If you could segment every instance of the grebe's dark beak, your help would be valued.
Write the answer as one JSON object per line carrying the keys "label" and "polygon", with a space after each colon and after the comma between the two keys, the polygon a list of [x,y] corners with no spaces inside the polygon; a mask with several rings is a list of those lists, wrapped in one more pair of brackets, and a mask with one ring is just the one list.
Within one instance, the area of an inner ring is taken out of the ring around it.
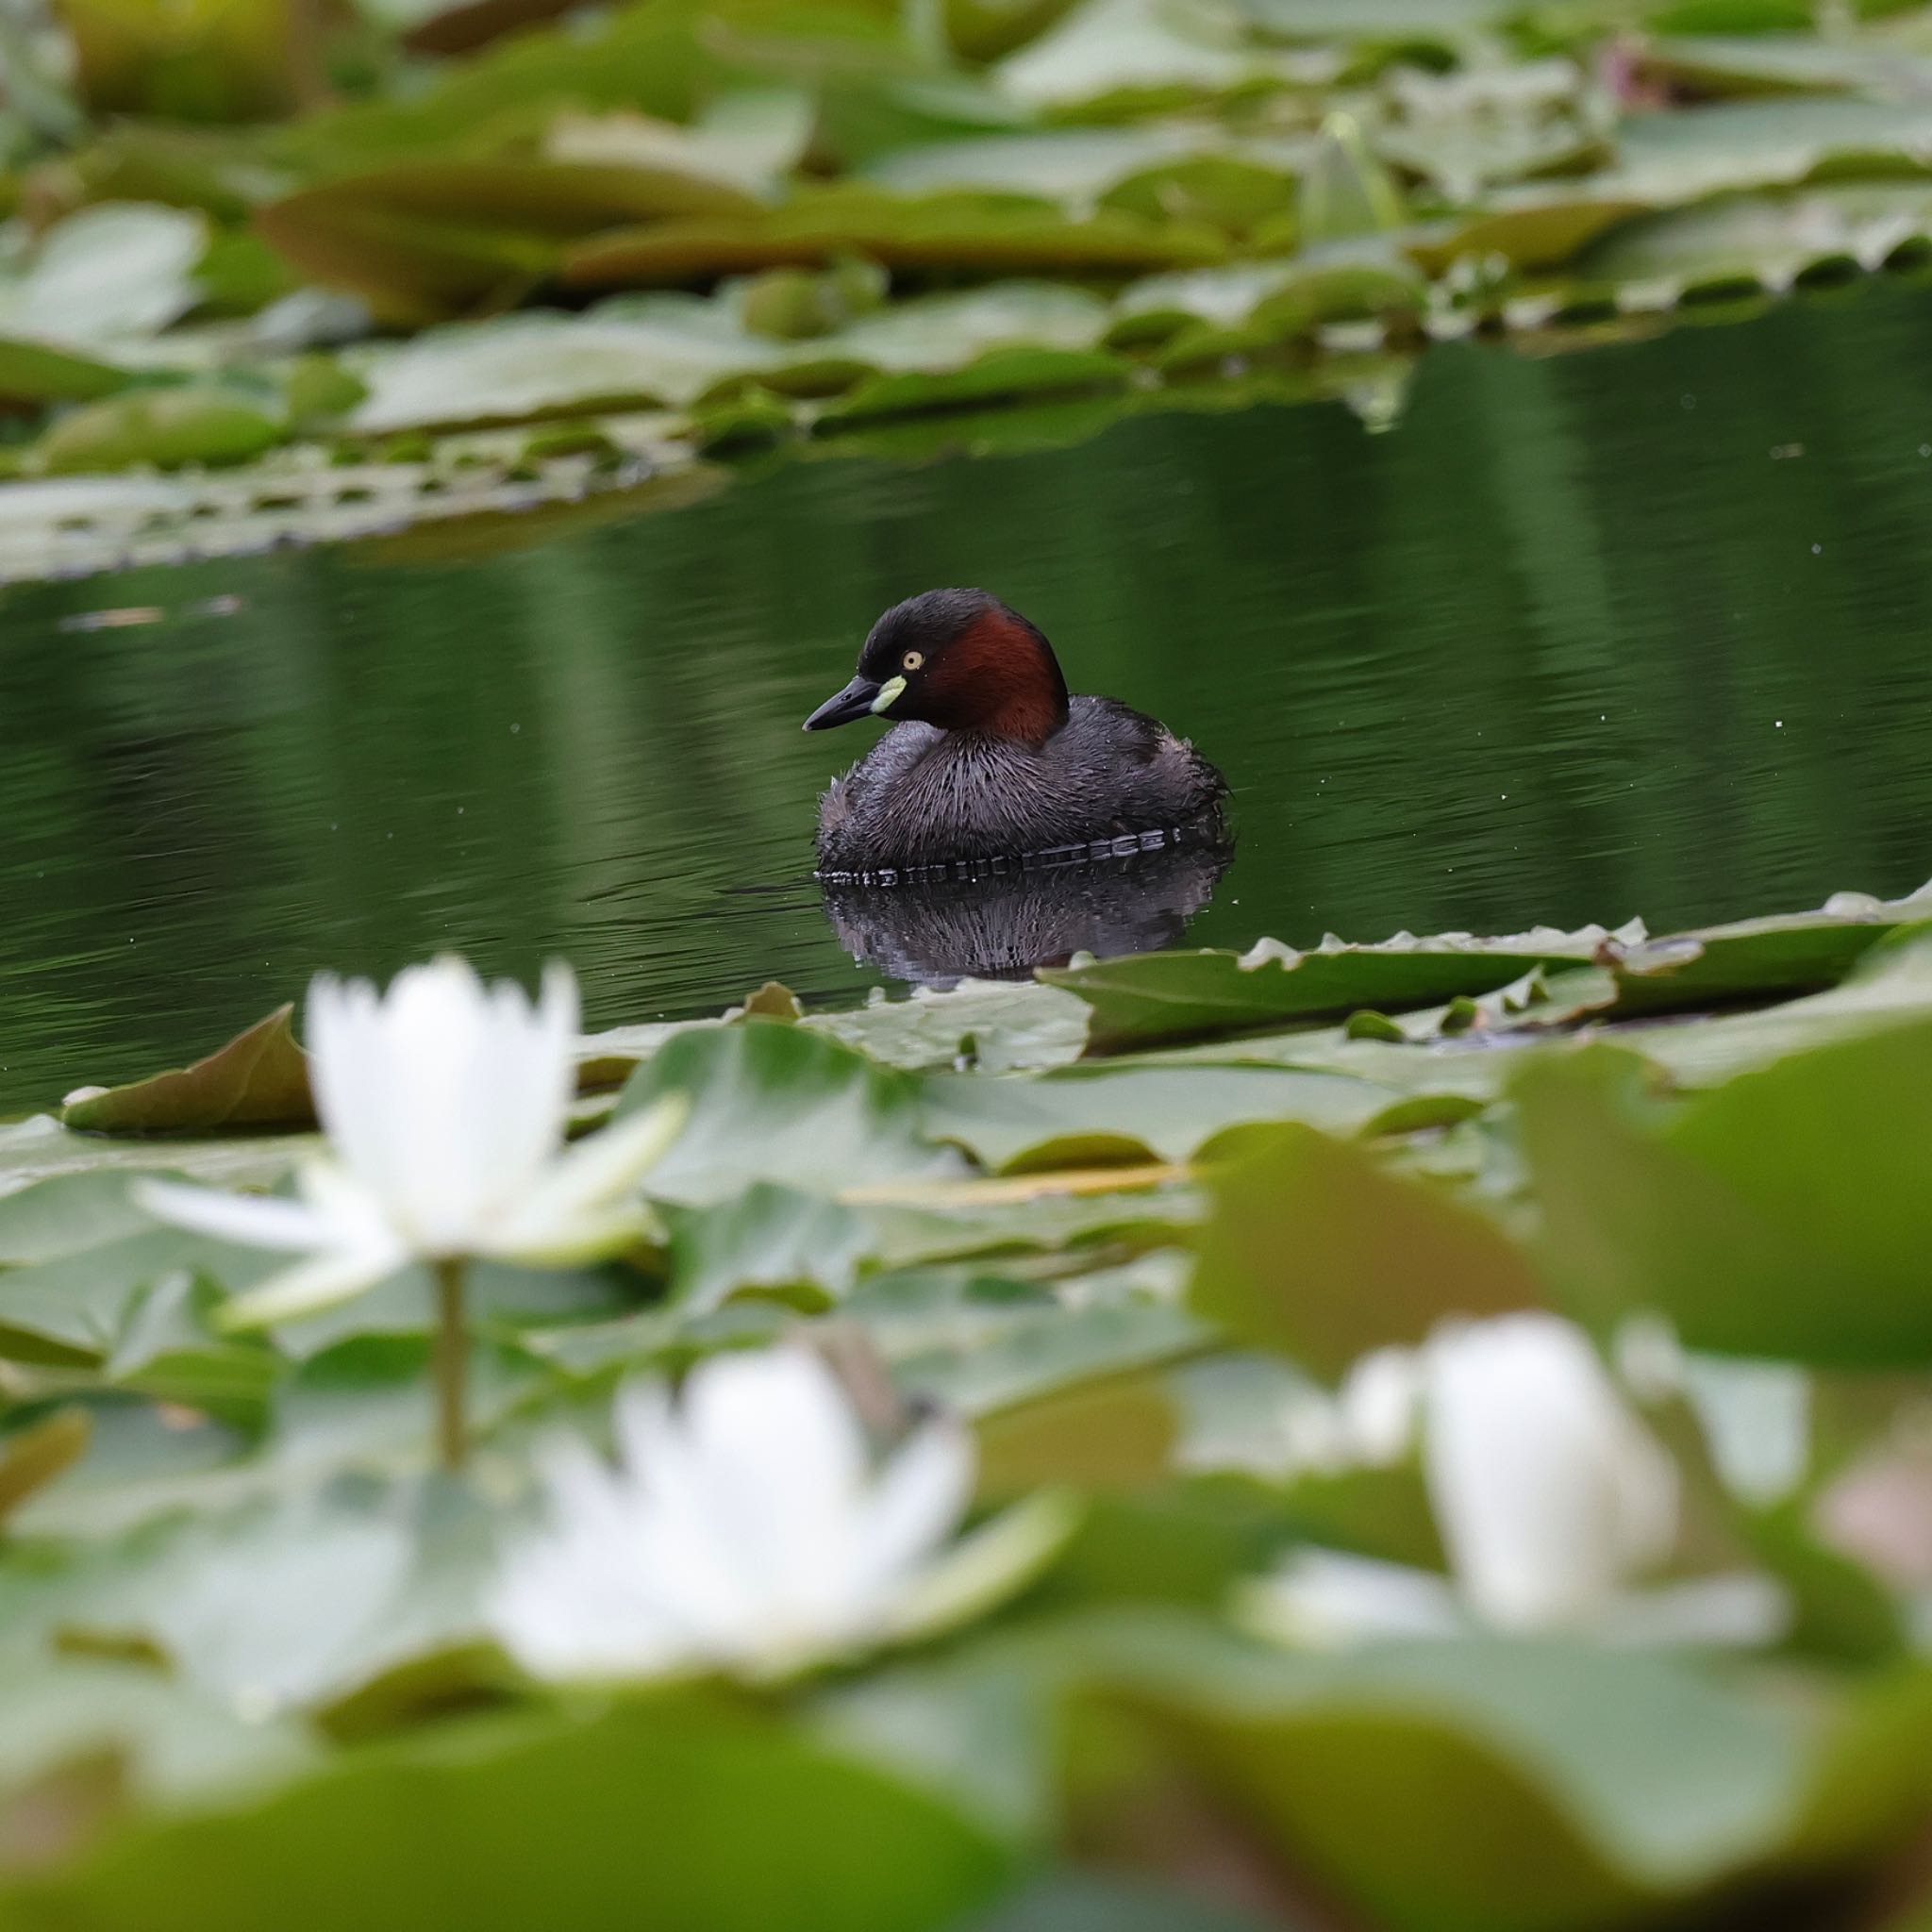
{"label": "grebe's dark beak", "polygon": [[808,731],[830,728],[869,716],[881,695],[882,685],[861,675],[855,675],[845,687],[823,704],[805,721],[803,728]]}

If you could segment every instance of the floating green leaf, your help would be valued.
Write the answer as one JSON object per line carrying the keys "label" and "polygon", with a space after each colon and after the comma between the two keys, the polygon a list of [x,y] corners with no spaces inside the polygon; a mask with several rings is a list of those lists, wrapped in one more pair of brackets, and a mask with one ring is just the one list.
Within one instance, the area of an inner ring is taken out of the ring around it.
{"label": "floating green leaf", "polygon": [[1932,1127],[1932,1027],[1922,1020],[1786,1058],[1674,1105],[1647,1098],[1644,1063],[1606,1045],[1528,1061],[1514,1090],[1544,1232],[1541,1254],[1548,1277],[1582,1314],[1605,1328],[1625,1313],[1649,1307],[1666,1314],[1690,1347],[1842,1366],[1920,1366],[1932,1357],[1932,1288],[1920,1259],[1932,1232],[1932,1194],[1918,1184],[1920,1138]]}
{"label": "floating green leaf", "polygon": [[1240,1339],[1279,1349],[1317,1373],[1333,1377],[1375,1347],[1420,1343],[1441,1319],[1491,1315],[1541,1303],[1541,1287],[1524,1256],[1495,1223],[1428,1181],[1394,1177],[1365,1152],[1305,1127],[1285,1124],[1248,1138],[1237,1157],[1209,1174],[1211,1210],[1201,1234],[1190,1298],[1192,1308]]}
{"label": "floating green leaf", "polygon": [[[591,1716],[474,1724],[443,1739],[362,1753],[247,1803],[122,1832],[66,1875],[0,1889],[0,1928],[29,1927],[54,1915],[107,1932],[236,1932],[258,1925],[264,1898],[283,1898],[291,1932],[315,1932],[349,1919],[375,1932],[460,1921],[479,1932],[523,1927],[558,1917],[578,1924],[705,1925],[751,1932],[784,1919],[809,1932],[918,1932],[982,1903],[1002,1887],[1006,1861],[990,1841],[935,1801],[791,1737],[769,1721],[647,1702]],[[644,1863],[608,1856],[641,1813],[654,1819],[658,1848]],[[424,1858],[416,1821],[426,1807],[436,1815],[443,1856]]]}
{"label": "floating green leaf", "polygon": [[175,1133],[225,1128],[308,1124],[315,1120],[307,1059],[292,1032],[293,1005],[284,1006],[189,1068],[158,1074],[134,1084],[72,1098],[62,1113],[67,1126],[97,1132]]}
{"label": "floating green leaf", "polygon": [[223,465],[247,462],[281,441],[284,431],[279,416],[250,395],[210,384],[132,391],[81,405],[60,417],[41,440],[36,452],[40,466],[52,476],[150,465],[164,469],[192,465]]}

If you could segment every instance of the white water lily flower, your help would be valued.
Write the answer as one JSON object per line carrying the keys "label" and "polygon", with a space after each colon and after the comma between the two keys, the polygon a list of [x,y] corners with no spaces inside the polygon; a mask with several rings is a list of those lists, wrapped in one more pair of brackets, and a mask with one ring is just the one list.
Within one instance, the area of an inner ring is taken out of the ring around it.
{"label": "white water lily flower", "polygon": [[[798,1345],[709,1358],[690,1372],[675,1403],[661,1385],[632,1384],[618,1394],[615,1415],[618,1459],[614,1468],[573,1438],[552,1443],[543,1462],[549,1525],[509,1555],[490,1616],[509,1653],[535,1674],[560,1679],[622,1678],[714,1666],[774,1675],[922,1627],[961,1604],[954,1571],[973,1570],[972,1593],[991,1578],[974,1552],[1000,1524],[944,1551],[971,1499],[975,1454],[970,1431],[950,1417],[924,1421],[877,1467],[841,1383],[816,1355]],[[1007,1579],[1040,1551],[1016,1551],[1009,1541],[998,1565]]]}
{"label": "white water lily flower", "polygon": [[1756,1576],[1722,1577],[1641,1591],[1632,1583],[1669,1557],[1677,1524],[1678,1481],[1674,1463],[1616,1387],[1585,1334],[1557,1316],[1527,1311],[1483,1322],[1447,1324],[1419,1353],[1423,1469],[1435,1520],[1448,1558],[1449,1577],[1327,1552],[1307,1552],[1244,1599],[1249,1618],[1275,1633],[1317,1643],[1370,1635],[1415,1635],[1482,1625],[1511,1632],[1578,1630],[1620,1641],[1760,1641],[1776,1635],[1785,1608],[1774,1587]]}
{"label": "white water lily flower", "polygon": [[575,1091],[578,1002],[574,974],[560,963],[548,969],[536,1003],[511,981],[486,988],[467,962],[449,957],[399,973],[384,996],[369,982],[316,977],[306,1011],[312,1089],[331,1152],[299,1170],[299,1199],[242,1195],[175,1183],[141,1182],[136,1198],[154,1215],[180,1226],[246,1244],[308,1255],[225,1309],[224,1326],[255,1326],[305,1315],[359,1292],[408,1263],[490,1257],[554,1266],[614,1252],[646,1224],[632,1187],[677,1132],[685,1108],[675,1100],[564,1148],[567,1115]]}

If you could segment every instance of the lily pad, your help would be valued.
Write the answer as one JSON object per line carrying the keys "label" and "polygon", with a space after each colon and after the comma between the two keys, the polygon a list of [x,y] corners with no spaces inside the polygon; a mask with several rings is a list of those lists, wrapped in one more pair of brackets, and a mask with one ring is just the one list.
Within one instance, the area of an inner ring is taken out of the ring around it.
{"label": "lily pad", "polygon": [[1607,936],[1600,927],[1569,934],[1548,929],[1505,939],[1478,940],[1460,934],[1419,941],[1405,935],[1378,944],[1350,945],[1335,941],[1305,953],[1265,941],[1244,955],[1214,950],[1159,953],[1062,969],[1041,969],[1041,979],[1077,993],[1093,1008],[1090,1036],[1093,1051],[1105,1052],[1335,1016],[1364,1007],[1388,1011],[1497,991],[1535,967],[1587,962]]}
{"label": "lily pad", "polygon": [[0,408],[90,400],[112,393],[130,380],[129,373],[116,365],[28,341],[0,339]]}
{"label": "lily pad", "polygon": [[24,273],[0,279],[0,335],[28,338],[53,345],[92,344],[151,335],[186,313],[200,299],[193,273],[207,246],[209,232],[205,218],[192,210],[131,203],[108,203],[79,211],[47,231]]}
{"label": "lily pad", "polygon": [[856,252],[900,271],[1124,273],[1219,259],[1226,241],[1209,228],[1175,223],[1152,223],[1112,208],[1072,218],[1048,202],[1031,196],[958,193],[896,198],[857,186],[802,193],[784,206],[738,219],[677,220],[608,234],[567,249],[558,272],[566,286],[590,289],[674,285],[785,265],[816,266]]}
{"label": "lily pad", "polygon": [[[745,1932],[781,1921],[808,1897],[815,1932],[918,1932],[984,1903],[1004,1887],[1008,1860],[991,1842],[941,1805],[859,1765],[800,1742],[773,1722],[659,1702],[618,1707],[596,1717],[475,1722],[457,1737],[358,1753],[262,1796],[120,1834],[65,1875],[15,1881],[0,1890],[0,1928],[23,1928],[54,1915],[109,1932],[238,1932],[257,1925],[264,1888],[288,1891],[290,1932],[314,1932],[350,1919],[375,1932],[459,1921],[480,1932],[503,1932],[558,1918],[579,1924],[706,1924]],[[641,1809],[655,1820],[662,1843],[645,1867],[606,1856]],[[444,1856],[425,1859],[412,1820],[427,1806],[436,1815]],[[216,1888],[189,1882],[189,1873],[224,1873]]]}
{"label": "lily pad", "polygon": [[1932,1024],[1919,1021],[1790,1057],[1675,1104],[1650,1098],[1645,1062],[1607,1045],[1527,1061],[1513,1090],[1541,1222],[1543,1272],[1571,1306],[1602,1329],[1641,1308],[1663,1312],[1691,1348],[1849,1367],[1922,1367],[1932,1358],[1932,1289],[1920,1260],[1932,1233],[1932,1194],[1918,1184],[1917,1154],[1932,1103]]}
{"label": "lily pad", "polygon": [[94,1132],[178,1133],[225,1128],[312,1124],[314,1113],[306,1057],[292,1032],[293,1005],[286,1005],[189,1068],[72,1100],[62,1112],[67,1126]]}
{"label": "lily pad", "polygon": [[675,1091],[690,1096],[691,1115],[673,1147],[648,1177],[653,1195],[697,1206],[727,1198],[756,1180],[773,1181],[811,1194],[833,1194],[858,1181],[959,1173],[959,1158],[925,1134],[918,1077],[886,1067],[796,1024],[752,1017],[738,1025],[677,1034],[634,1074],[621,1094],[615,1117],[621,1119]]}
{"label": "lily pad", "polygon": [[1317,1374],[1334,1378],[1374,1348],[1420,1344],[1439,1321],[1455,1316],[1481,1317],[1541,1304],[1542,1287],[1525,1257],[1492,1220],[1427,1181],[1395,1177],[1365,1152],[1305,1127],[1284,1124],[1244,1141],[1237,1158],[1209,1171],[1211,1210],[1200,1237],[1190,1306],[1238,1338],[1281,1350]]}
{"label": "lily pad", "polygon": [[284,425],[278,415],[250,394],[211,385],[194,385],[136,390],[80,405],[59,418],[37,443],[36,457],[44,473],[53,475],[116,470],[145,464],[167,470],[189,465],[245,464],[283,440]]}

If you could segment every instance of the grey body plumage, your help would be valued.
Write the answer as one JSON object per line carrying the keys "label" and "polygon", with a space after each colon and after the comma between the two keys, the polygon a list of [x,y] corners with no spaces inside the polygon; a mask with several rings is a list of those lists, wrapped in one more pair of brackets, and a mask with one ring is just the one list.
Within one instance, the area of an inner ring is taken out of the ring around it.
{"label": "grey body plumage", "polygon": [[842,872],[977,858],[1014,858],[1077,841],[1133,832],[1172,830],[1217,812],[1226,788],[1213,766],[1159,723],[1108,697],[1073,697],[1065,724],[1039,745],[974,730],[946,730],[916,721],[898,724],[822,796],[817,850],[822,869]]}

